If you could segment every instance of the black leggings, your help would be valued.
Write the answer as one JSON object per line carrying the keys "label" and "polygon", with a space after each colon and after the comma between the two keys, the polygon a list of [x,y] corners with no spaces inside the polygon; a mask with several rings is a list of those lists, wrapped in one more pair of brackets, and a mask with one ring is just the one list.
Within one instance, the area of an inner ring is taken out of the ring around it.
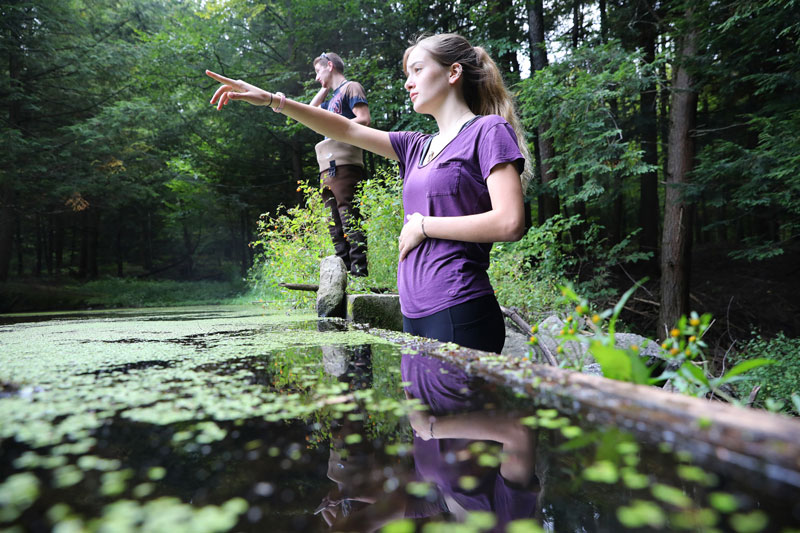
{"label": "black leggings", "polygon": [[453,342],[462,346],[485,351],[498,353],[502,350],[505,339],[505,326],[503,316],[498,303],[494,295],[490,294],[448,308],[426,317],[413,319],[403,316],[403,326],[404,332],[445,342]]}

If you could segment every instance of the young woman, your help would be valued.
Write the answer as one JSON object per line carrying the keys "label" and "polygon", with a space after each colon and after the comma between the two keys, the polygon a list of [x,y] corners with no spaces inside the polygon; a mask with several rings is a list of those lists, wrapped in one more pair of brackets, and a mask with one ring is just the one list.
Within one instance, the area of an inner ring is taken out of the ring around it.
{"label": "young woman", "polygon": [[206,70],[207,75],[222,83],[210,101],[220,109],[232,100],[243,100],[255,105],[268,105],[326,136],[399,161],[406,221],[399,237],[398,285],[406,332],[477,349],[499,352],[504,344],[505,332],[503,317],[487,275],[491,245],[496,241],[520,240],[524,230],[523,192],[526,179],[527,148],[511,99],[495,63],[483,49],[452,33],[422,38],[406,50],[403,61],[407,89],[415,112],[434,116],[439,130],[434,136],[413,132],[386,132],[370,128],[324,110],[287,99],[282,93],[270,93],[240,80],[232,80]]}

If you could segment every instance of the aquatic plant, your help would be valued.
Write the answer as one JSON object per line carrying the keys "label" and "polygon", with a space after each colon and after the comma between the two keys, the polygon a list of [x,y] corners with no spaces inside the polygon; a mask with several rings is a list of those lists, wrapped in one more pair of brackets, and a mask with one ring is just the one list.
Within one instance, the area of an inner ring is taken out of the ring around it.
{"label": "aquatic plant", "polygon": [[[698,315],[695,311],[688,316],[682,316],[674,327],[669,330],[667,338],[660,346],[660,356],[665,362],[665,368],[657,375],[653,377],[654,367],[648,367],[640,355],[641,347],[635,346],[620,349],[615,342],[616,323],[626,302],[638,287],[638,283],[626,292],[612,309],[593,312],[587,299],[581,297],[569,286],[562,286],[561,291],[565,301],[575,305],[566,318],[567,324],[558,337],[562,347],[568,342],[578,342],[588,345],[588,351],[599,363],[605,377],[639,384],[662,385],[668,380],[677,391],[696,397],[715,395],[731,403],[742,403],[724,390],[723,386],[743,380],[749,372],[775,362],[765,358],[756,358],[742,361],[719,376],[712,376],[703,350],[708,347],[702,339],[712,322],[711,314]],[[579,324],[584,324],[588,331],[578,331]],[[579,361],[579,369],[584,362]]]}

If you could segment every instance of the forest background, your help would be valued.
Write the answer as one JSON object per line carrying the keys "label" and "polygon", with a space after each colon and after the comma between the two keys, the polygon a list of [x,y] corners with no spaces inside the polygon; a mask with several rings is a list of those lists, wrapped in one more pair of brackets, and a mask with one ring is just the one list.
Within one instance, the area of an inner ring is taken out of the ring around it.
{"label": "forest background", "polygon": [[[800,242],[800,2],[793,0],[597,0],[330,1],[0,0],[2,71],[0,97],[3,143],[0,159],[0,312],[46,305],[32,296],[34,288],[100,279],[249,280],[266,296],[282,281],[313,283],[317,258],[331,252],[320,203],[313,146],[321,137],[277,113],[237,103],[220,113],[207,103],[216,85],[202,74],[207,68],[307,102],[317,92],[311,61],[323,51],[334,51],[346,58],[346,76],[365,85],[375,128],[434,131],[433,120],[410,111],[400,61],[409,42],[421,32],[459,32],[490,51],[514,92],[536,161],[529,196],[533,228],[521,243],[495,246],[492,276],[501,302],[532,316],[553,306],[556,284],[568,281],[603,306],[640,280],[644,285],[626,305],[621,317],[634,329],[657,338],[691,309],[717,316],[714,340],[717,351],[771,356],[798,364],[800,345]],[[371,180],[361,196],[371,241],[372,287],[392,284],[400,205],[394,164],[371,154],[365,158]]]}

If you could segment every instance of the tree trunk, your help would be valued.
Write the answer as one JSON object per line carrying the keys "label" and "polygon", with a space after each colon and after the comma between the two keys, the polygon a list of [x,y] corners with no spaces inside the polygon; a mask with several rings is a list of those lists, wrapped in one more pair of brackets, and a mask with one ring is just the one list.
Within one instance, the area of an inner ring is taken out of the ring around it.
{"label": "tree trunk", "polygon": [[[551,189],[551,184],[557,177],[556,173],[548,162],[555,154],[552,140],[544,134],[549,128],[549,124],[540,124],[537,128],[539,158],[538,162],[542,184],[546,191],[539,200],[539,223],[559,213],[559,201],[555,191]],[[528,35],[531,52],[531,58],[532,74],[536,71],[544,69],[548,64],[545,46],[544,33],[544,23],[543,0],[526,0],[526,6],[528,15],[529,31]]]}
{"label": "tree trunk", "polygon": [[7,280],[9,275],[12,254],[15,222],[15,218],[12,206],[13,193],[11,192],[10,187],[3,187],[0,191],[0,282]]}
{"label": "tree trunk", "polygon": [[63,253],[65,237],[65,231],[64,224],[65,222],[63,213],[55,214],[55,226],[54,247],[55,269],[55,275],[60,277],[63,267]]}
{"label": "tree trunk", "polygon": [[100,225],[100,215],[96,208],[89,216],[90,223],[89,226],[89,242],[88,265],[88,271],[90,279],[96,279],[99,273],[98,268],[99,229]]}
{"label": "tree trunk", "polygon": [[[683,185],[688,184],[688,174],[693,167],[694,153],[694,141],[692,137],[697,111],[697,93],[693,86],[694,82],[686,63],[696,55],[697,30],[691,27],[678,43],[677,60],[673,78],[670,117],[668,168],[661,256],[661,301],[657,337],[663,339],[667,330],[675,324],[680,316],[688,312],[691,233],[691,208],[683,197]],[[691,12],[687,12],[687,19],[691,19]]]}
{"label": "tree trunk", "polygon": [[[641,175],[640,180],[639,222],[641,229],[639,241],[641,251],[653,252],[653,259],[650,264],[656,269],[658,264],[658,218],[659,214],[658,179],[656,170]],[[640,91],[640,121],[639,136],[643,152],[643,159],[645,163],[655,167],[658,163],[658,128],[656,98],[656,88],[654,84]],[[644,52],[644,60],[651,65],[655,60],[657,31],[656,22],[651,16],[637,24],[639,31],[639,44]]]}
{"label": "tree trunk", "polygon": [[[582,22],[583,18],[581,12],[582,0],[573,0],[573,17],[572,40],[572,46],[574,50],[579,46],[582,33]],[[584,201],[579,201],[575,203],[575,211],[580,217],[581,223],[577,226],[573,228],[573,237],[576,242],[580,240],[580,236],[585,230],[584,224],[587,219],[586,205]],[[577,173],[575,176],[574,189],[576,194],[580,193],[584,184],[584,177],[582,173]]]}
{"label": "tree trunk", "polygon": [[185,221],[182,226],[183,230],[183,240],[185,251],[185,259],[182,270],[185,278],[190,279],[193,274],[193,246],[191,232],[187,223]]}
{"label": "tree trunk", "polygon": [[[12,254],[14,234],[14,222],[17,217],[14,210],[14,205],[16,198],[15,192],[11,183],[5,181],[0,188],[0,281],[7,281],[9,273]],[[15,46],[9,46],[8,65],[10,86],[15,88],[19,86],[19,78],[22,67]],[[9,98],[5,95],[4,100],[8,102],[7,114],[10,128],[18,128],[21,117],[21,107],[19,98]],[[9,36],[5,33],[4,37]]]}
{"label": "tree trunk", "polygon": [[87,209],[79,212],[80,228],[81,236],[78,275],[79,279],[86,279],[88,276],[89,250],[89,210]]}
{"label": "tree trunk", "polygon": [[16,240],[17,262],[17,273],[19,277],[22,277],[24,273],[24,252],[22,238],[22,223],[21,216],[17,213],[15,227],[16,231],[15,242]]}
{"label": "tree trunk", "polygon": [[34,216],[35,238],[35,258],[36,256],[34,272],[35,277],[41,277],[42,272],[43,252],[43,244],[44,240],[43,235],[43,231],[40,214],[36,213]]}
{"label": "tree trunk", "polygon": [[603,44],[607,43],[608,26],[607,21],[607,11],[606,7],[607,3],[606,0],[599,0],[598,5],[599,14],[600,18],[600,33],[601,41]]}
{"label": "tree trunk", "polygon": [[115,239],[115,252],[117,268],[117,277],[122,278],[124,275],[124,253],[122,244],[123,234],[122,225],[121,223],[117,225],[117,229]]}
{"label": "tree trunk", "polygon": [[239,248],[241,251],[240,273],[242,278],[246,278],[251,263],[250,258],[250,252],[251,248],[249,247],[250,237],[248,229],[248,218],[246,209],[241,211],[240,218],[240,233],[241,239]]}
{"label": "tree trunk", "polygon": [[45,257],[48,276],[53,276],[53,267],[54,245],[55,238],[54,219],[55,215],[49,213],[46,218],[47,222],[47,231],[46,236],[47,236],[45,249],[46,253]]}

